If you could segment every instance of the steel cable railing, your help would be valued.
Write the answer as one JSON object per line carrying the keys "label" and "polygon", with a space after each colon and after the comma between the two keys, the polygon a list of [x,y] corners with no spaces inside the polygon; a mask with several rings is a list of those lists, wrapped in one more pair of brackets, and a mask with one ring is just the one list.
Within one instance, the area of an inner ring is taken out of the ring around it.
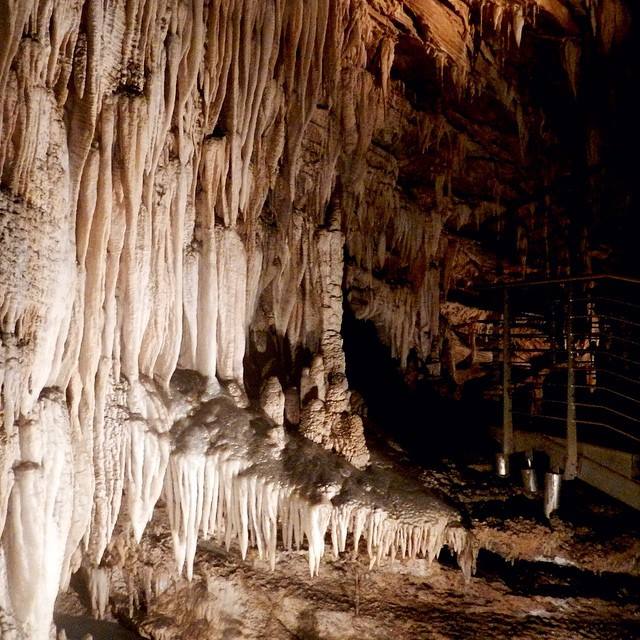
{"label": "steel cable railing", "polygon": [[566,443],[565,477],[575,477],[578,466],[578,441],[640,454],[640,303],[640,279],[616,276],[598,275],[529,282],[511,282],[491,288],[492,293],[501,293],[500,322],[489,329],[490,319],[484,329],[476,334],[477,348],[493,352],[493,361],[500,369],[503,421],[503,452],[507,455],[513,452],[513,424],[519,429],[540,431],[562,436]]}

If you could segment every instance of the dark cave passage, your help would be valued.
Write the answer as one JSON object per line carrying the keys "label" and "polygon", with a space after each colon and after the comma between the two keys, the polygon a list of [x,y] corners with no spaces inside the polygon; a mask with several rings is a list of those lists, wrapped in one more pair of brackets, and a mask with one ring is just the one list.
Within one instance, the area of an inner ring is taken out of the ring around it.
{"label": "dark cave passage", "polygon": [[436,389],[434,380],[423,377],[410,387],[395,360],[391,358],[389,348],[382,344],[373,323],[356,319],[349,307],[345,304],[342,329],[347,367],[347,376],[351,387],[361,394],[367,405],[369,422],[383,438],[390,438],[398,442],[416,462],[427,464],[435,462],[444,457],[464,458],[492,452],[494,445],[489,436],[488,429],[496,420],[495,404],[483,399],[476,385],[466,385],[459,399],[444,396]]}

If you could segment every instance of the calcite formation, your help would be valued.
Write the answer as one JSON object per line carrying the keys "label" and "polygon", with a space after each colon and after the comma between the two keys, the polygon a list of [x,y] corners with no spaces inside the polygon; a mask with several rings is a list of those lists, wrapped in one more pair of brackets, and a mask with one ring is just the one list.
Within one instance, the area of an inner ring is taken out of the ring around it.
{"label": "calcite formation", "polygon": [[[272,475],[241,476],[240,471],[253,463],[246,451],[237,463],[227,459],[197,409],[223,394],[241,407],[259,403],[274,427],[268,440],[277,448],[285,443],[284,423],[363,468],[369,461],[361,417],[352,413],[341,332],[343,304],[375,324],[381,339],[403,365],[412,351],[420,360],[439,359],[444,331],[440,304],[447,289],[461,279],[487,278],[480,262],[462,259],[474,254],[455,230],[504,216],[508,200],[527,200],[544,179],[539,175],[514,196],[513,157],[531,147],[530,122],[538,122],[506,68],[540,11],[569,37],[561,58],[572,92],[580,91],[580,46],[573,14],[561,0],[495,2],[420,0],[116,0],[1,0],[0,7],[0,379],[2,418],[0,429],[0,624],[4,636],[48,638],[54,598],[82,562],[97,571],[119,517],[127,520],[139,541],[165,488],[179,566],[190,571],[198,533],[220,527],[245,550],[249,537],[271,559],[274,555],[276,521],[283,516],[288,539],[308,540],[311,572],[316,573],[328,526],[337,549],[343,549],[347,529],[358,535],[366,525],[371,556],[420,550],[430,557],[447,541],[460,551],[462,542],[447,532],[447,519],[425,525],[423,510],[390,518],[358,501],[324,509]],[[620,0],[588,0],[588,10],[604,49],[623,39],[626,8]],[[490,100],[485,122],[428,100],[434,86],[449,100]],[[259,372],[253,397],[247,397],[246,362]],[[95,607],[104,610],[103,579],[95,574]],[[497,110],[513,127],[505,134],[496,123]],[[178,393],[169,385],[177,370],[184,379]],[[464,198],[474,174],[481,189]],[[190,387],[187,370],[199,374]]]}
{"label": "calcite formation", "polygon": [[414,558],[418,555],[432,561],[445,543],[460,555],[460,563],[467,575],[471,572],[474,559],[473,543],[461,526],[455,510],[411,488],[411,484],[388,472],[357,471],[353,466],[302,441],[286,438],[278,425],[238,408],[229,397],[222,395],[200,405],[197,411],[174,426],[175,448],[170,458],[165,495],[168,508],[178,572],[185,570],[188,578],[192,577],[197,538],[215,536],[228,547],[236,539],[244,558],[250,544],[274,567],[279,532],[285,548],[301,548],[303,540],[307,541],[310,574],[317,575],[325,547],[325,534],[330,530],[334,556],[345,551],[348,533],[352,534],[353,553],[357,554],[360,539],[364,537],[372,566],[384,558],[400,555]]}

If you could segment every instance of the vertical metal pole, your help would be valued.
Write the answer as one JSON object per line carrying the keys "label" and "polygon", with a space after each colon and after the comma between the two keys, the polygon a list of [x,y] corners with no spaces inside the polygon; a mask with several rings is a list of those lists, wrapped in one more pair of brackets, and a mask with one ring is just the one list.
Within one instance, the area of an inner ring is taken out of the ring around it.
{"label": "vertical metal pole", "polygon": [[551,346],[551,355],[553,366],[557,365],[558,351],[561,348],[561,344],[558,338],[559,329],[558,324],[558,314],[559,310],[555,300],[551,304],[550,334],[551,338],[550,342]]}
{"label": "vertical metal pole", "polygon": [[566,322],[567,360],[567,406],[566,429],[566,446],[565,479],[574,479],[577,474],[577,438],[575,392],[575,346],[573,320],[573,293],[571,284],[567,284]]}
{"label": "vertical metal pole", "polygon": [[513,430],[512,397],[511,362],[511,337],[510,314],[509,294],[507,286],[503,291],[503,316],[502,347],[503,369],[502,373],[503,393],[503,452],[505,456],[509,456],[513,451]]}

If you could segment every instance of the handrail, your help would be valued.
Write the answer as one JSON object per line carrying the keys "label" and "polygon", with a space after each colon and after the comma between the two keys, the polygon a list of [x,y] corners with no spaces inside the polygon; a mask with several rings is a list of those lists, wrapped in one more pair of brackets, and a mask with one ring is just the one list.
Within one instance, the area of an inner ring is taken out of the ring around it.
{"label": "handrail", "polygon": [[625,381],[626,382],[638,385],[640,385],[640,380],[634,379],[609,369],[598,366],[597,368],[585,369],[588,371],[593,372],[599,374],[610,375],[616,377]]}
{"label": "handrail", "polygon": [[623,342],[627,344],[633,345],[635,347],[640,348],[640,341],[637,341],[629,338],[625,338],[620,336],[614,336],[608,335],[606,339],[611,340],[617,342]]}
{"label": "handrail", "polygon": [[[640,366],[637,350],[640,346],[640,304],[636,303],[640,277],[609,274],[592,274],[543,280],[505,281],[481,288],[486,292],[502,291],[503,310],[500,322],[497,296],[492,298],[493,310],[498,313],[485,319],[494,328],[475,335],[483,341],[481,349],[494,354],[494,363],[502,365],[503,429],[503,453],[510,453],[507,444],[513,441],[513,417],[526,416],[542,426],[545,420],[562,422],[565,426],[565,478],[575,478],[579,472],[579,442],[587,440],[602,446],[629,447],[635,452],[640,442],[640,379],[635,373]],[[604,395],[587,395],[586,391],[601,390]],[[531,287],[541,288],[539,295],[526,291]],[[616,434],[624,439],[613,438],[606,433]],[[620,400],[629,402],[620,407]],[[580,430],[577,425],[591,428]],[[564,384],[553,384],[564,379]]]}
{"label": "handrail", "polygon": [[[637,399],[630,396],[614,390],[600,384],[593,385],[585,385],[578,384],[574,385],[577,389],[583,389],[587,390],[594,391],[606,392],[619,397],[623,399],[640,405],[640,399]],[[567,385],[562,385],[555,383],[545,383],[547,386],[557,388],[565,388]]]}
{"label": "handrail", "polygon": [[595,351],[594,354],[600,357],[608,357],[618,361],[623,362],[633,367],[640,367],[640,361],[615,354],[608,351]]}
{"label": "handrail", "polygon": [[594,275],[574,276],[537,280],[507,281],[481,287],[479,289],[492,290],[497,290],[519,288],[526,288],[536,286],[543,286],[605,280],[640,285],[640,278],[637,277],[611,274],[592,274]]}
{"label": "handrail", "polygon": [[582,298],[576,298],[576,302],[604,302],[617,305],[622,305],[636,309],[640,311],[640,304],[632,303],[624,300],[620,300],[607,296],[595,295],[595,294],[588,297]]}
{"label": "handrail", "polygon": [[[598,314],[598,318],[610,321],[623,323],[624,324],[638,328],[640,328],[640,323],[615,316],[607,314]],[[591,316],[579,315],[574,315],[573,318],[576,319],[591,319]]]}
{"label": "handrail", "polygon": [[[607,405],[585,403],[581,402],[575,402],[575,407],[591,408],[606,411],[619,416],[623,418],[631,421],[640,424],[640,419],[629,415],[606,406]],[[568,401],[564,400],[547,399],[546,402],[554,404],[561,404],[566,405]]]}
{"label": "handrail", "polygon": [[[596,426],[604,428],[636,442],[640,443],[640,438],[627,433],[608,424],[599,422],[582,420],[578,419],[576,422],[583,425],[590,426]],[[529,414],[522,411],[513,411],[514,415],[518,415],[530,418],[555,420],[561,422],[566,422],[566,417],[538,414]]]}

